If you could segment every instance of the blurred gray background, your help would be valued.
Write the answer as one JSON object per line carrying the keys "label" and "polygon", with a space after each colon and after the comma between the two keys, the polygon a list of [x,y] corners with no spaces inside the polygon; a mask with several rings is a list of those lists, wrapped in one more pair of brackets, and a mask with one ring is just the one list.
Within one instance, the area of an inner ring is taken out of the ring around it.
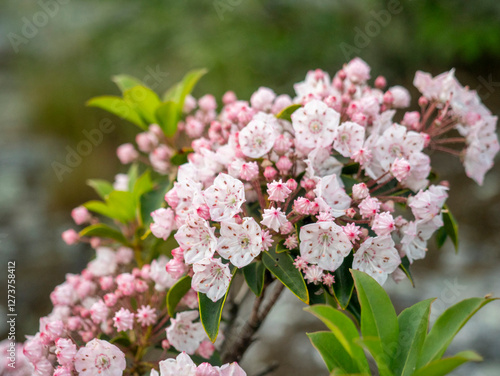
{"label": "blurred gray background", "polygon": [[[302,80],[309,69],[321,68],[332,74],[356,54],[372,65],[372,77],[385,74],[390,85],[400,84],[412,89],[414,106],[417,94],[410,84],[417,69],[437,74],[454,67],[461,83],[477,90],[486,105],[496,114],[500,114],[500,3],[495,0],[472,1],[460,0],[429,1],[321,0],[210,0],[206,1],[58,0],[3,0],[0,6],[0,263],[0,279],[5,282],[7,260],[17,260],[17,280],[18,340],[37,330],[38,318],[50,311],[49,292],[70,272],[79,272],[93,254],[86,246],[65,246],[60,237],[62,231],[73,226],[69,210],[96,196],[85,184],[87,178],[112,179],[113,174],[123,170],[114,154],[117,146],[132,139],[136,132],[135,126],[115,118],[116,128],[75,167],[59,179],[52,166],[53,162],[64,163],[68,148],[75,148],[85,137],[81,131],[95,129],[102,118],[110,116],[101,111],[85,107],[85,101],[93,96],[119,93],[109,77],[125,72],[144,80],[148,75],[157,77],[150,82],[156,91],[161,92],[180,79],[188,69],[206,67],[209,71],[195,91],[195,95],[214,94],[218,99],[227,90],[234,90],[240,98],[246,99],[260,86],[267,86],[279,93],[292,93],[292,84]],[[433,318],[446,307],[464,298],[492,293],[500,297],[500,199],[500,167],[496,167],[487,175],[483,188],[466,178],[459,160],[442,155],[433,155],[434,166],[442,178],[451,181],[449,205],[460,224],[460,253],[456,256],[450,243],[438,251],[432,241],[426,260],[414,263],[413,271],[417,286],[414,290],[407,282],[387,285],[399,310],[424,298],[438,297]],[[315,318],[302,312],[302,306],[286,294],[262,332],[262,340],[252,347],[242,362],[251,376],[277,358],[280,366],[273,375],[327,375],[321,360],[312,349],[303,331],[323,329]],[[500,338],[499,303],[493,303],[473,319],[458,338],[452,350],[475,349],[485,357],[485,362],[460,368],[454,375],[492,376],[500,374]],[[6,287],[0,290],[0,314],[5,315]],[[3,318],[0,322],[0,338],[4,338],[6,327]]]}

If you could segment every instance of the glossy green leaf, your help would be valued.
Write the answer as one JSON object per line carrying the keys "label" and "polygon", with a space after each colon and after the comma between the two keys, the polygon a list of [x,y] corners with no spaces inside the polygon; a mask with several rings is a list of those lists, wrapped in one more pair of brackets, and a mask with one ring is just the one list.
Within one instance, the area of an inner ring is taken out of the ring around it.
{"label": "glossy green leaf", "polygon": [[444,228],[447,234],[453,242],[456,252],[458,252],[459,245],[458,234],[458,223],[449,209],[445,203],[442,212],[443,220],[444,224]]}
{"label": "glossy green leaf", "polygon": [[322,332],[308,333],[307,334],[312,344],[321,355],[330,373],[335,370],[342,372],[343,373],[358,372],[357,364],[354,360],[346,351],[335,335],[331,332],[321,331]]}
{"label": "glossy green leaf", "polygon": [[172,317],[174,317],[176,308],[178,304],[181,300],[191,288],[191,282],[192,278],[188,276],[184,276],[175,283],[168,291],[166,298],[166,303],[168,314]]}
{"label": "glossy green leaf", "polygon": [[418,369],[442,357],[452,340],[460,330],[477,311],[487,304],[495,300],[494,298],[468,298],[452,306],[443,312],[436,321],[425,340],[422,352],[417,363]]}
{"label": "glossy green leaf", "polygon": [[128,90],[136,86],[146,86],[143,82],[136,78],[132,76],[124,74],[120,74],[122,75],[116,75],[112,77],[112,81],[116,84],[121,91],[123,93]]}
{"label": "glossy green leaf", "polygon": [[161,102],[156,93],[150,89],[144,86],[139,85],[125,91],[123,95],[126,102],[128,102],[148,125],[150,124],[157,123],[157,120],[155,115],[156,109],[160,106]]}
{"label": "glossy green leaf", "polygon": [[87,185],[88,185],[93,188],[100,197],[104,199],[111,193],[114,189],[113,185],[109,182],[105,180],[95,179],[89,179],[91,180],[87,180]]}
{"label": "glossy green leaf", "polygon": [[260,296],[263,290],[264,284],[265,271],[266,269],[263,263],[259,261],[250,264],[242,268],[245,280],[249,287],[256,296]]}
{"label": "glossy green leaf", "polygon": [[346,192],[346,193],[350,194],[352,191],[352,187],[359,182],[358,180],[353,178],[350,176],[342,174],[341,177],[341,179],[344,184],[344,188]]}
{"label": "glossy green leaf", "polygon": [[432,302],[436,299],[432,298],[420,302],[404,310],[398,317],[399,330],[398,353],[394,360],[392,368],[396,375],[407,376],[411,376],[416,369],[417,361],[427,334],[429,322],[430,309]]}
{"label": "glossy green leaf", "polygon": [[151,172],[148,170],[142,174],[136,181],[133,187],[132,191],[137,201],[144,194],[151,191],[154,187],[153,182],[151,178]]}
{"label": "glossy green leaf", "polygon": [[128,191],[132,192],[135,184],[139,176],[139,167],[138,163],[132,163],[127,173],[128,179]]}
{"label": "glossy green leaf", "polygon": [[353,258],[353,254],[352,252],[346,257],[341,265],[333,274],[335,278],[335,282],[332,286],[333,294],[337,302],[342,309],[346,309],[351,299],[354,289],[354,281],[351,274],[349,270],[352,266]]}
{"label": "glossy green leaf", "polygon": [[262,252],[262,261],[268,270],[277,278],[295,295],[301,300],[307,304],[309,303],[309,295],[302,273],[294,266],[292,257],[287,253],[276,253],[273,247],[268,252]]}
{"label": "glossy green leaf", "polygon": [[99,223],[100,224],[91,225],[87,227],[80,231],[79,235],[83,237],[83,236],[94,237],[107,238],[115,240],[125,245],[129,245],[128,241],[123,234],[119,231],[105,224]]}
{"label": "glossy green leaf", "polygon": [[181,112],[183,107],[186,96],[190,94],[199,80],[207,73],[207,69],[199,69],[197,70],[192,70],[187,73],[184,77],[180,84],[180,87],[177,93],[176,101],[179,107],[179,112]]}
{"label": "glossy green leaf", "polygon": [[[210,299],[203,293],[198,293],[198,297],[200,317],[201,321],[206,333],[211,341],[214,343],[217,338],[224,305],[233,279],[231,278],[231,282],[225,295],[221,298],[218,301],[214,302]],[[235,267],[232,273],[232,277],[234,277],[234,276],[238,269]]]}
{"label": "glossy green leaf", "polygon": [[87,106],[96,107],[103,109],[117,116],[133,123],[140,127],[141,129],[145,130],[149,129],[147,125],[141,117],[136,111],[133,105],[123,99],[119,97],[113,96],[100,96],[88,100],[86,104]]}
{"label": "glossy green leaf", "polygon": [[415,285],[414,280],[411,273],[410,268],[411,265],[407,256],[405,256],[401,258],[401,263],[399,266],[400,268],[405,274],[409,280],[413,287],[415,287]]}
{"label": "glossy green leaf", "polygon": [[378,374],[381,376],[394,376],[394,373],[391,371],[390,366],[392,359],[392,350],[385,348],[381,341],[379,337],[364,337],[355,340],[355,342],[361,346],[369,352],[375,361],[378,369]]}
{"label": "glossy green leaf", "polygon": [[436,232],[435,239],[436,237],[436,242],[438,249],[442,247],[444,244],[447,238],[447,233],[444,227],[440,227]]}
{"label": "glossy green leaf", "polygon": [[454,356],[440,359],[434,361],[430,363],[424,367],[417,370],[412,376],[443,376],[448,374],[456,368],[465,363],[469,361],[473,361],[478,362],[483,360],[481,356],[476,353],[472,351],[465,351],[458,353]]}
{"label": "glossy green leaf", "polygon": [[291,121],[291,116],[298,108],[303,107],[299,104],[293,104],[285,108],[276,115],[277,118],[283,120]]}
{"label": "glossy green leaf", "polygon": [[382,347],[385,353],[390,357],[397,347],[399,331],[398,322],[395,310],[387,294],[380,284],[368,275],[357,270],[351,270],[361,307],[361,331],[364,338],[379,338]]}
{"label": "glossy green leaf", "polygon": [[182,82],[179,82],[171,87],[163,94],[162,99],[163,102],[170,101],[174,101],[175,103],[180,96]]}
{"label": "glossy green leaf", "polygon": [[173,101],[167,101],[158,106],[155,114],[160,126],[167,137],[171,137],[176,134],[179,119],[179,115],[178,110],[177,103]]}
{"label": "glossy green leaf", "polygon": [[369,365],[362,349],[354,343],[355,339],[359,338],[359,333],[353,322],[343,313],[328,305],[316,305],[304,308],[304,310],[311,313],[320,319],[332,332],[335,336],[337,340],[347,353],[356,363],[356,372],[360,371],[365,372],[369,372]]}
{"label": "glossy green leaf", "polygon": [[135,217],[136,202],[132,193],[123,191],[113,191],[106,197],[105,202],[97,201],[90,201],[84,204],[87,209],[106,216],[110,218],[115,219],[123,223],[127,223],[133,221]]}

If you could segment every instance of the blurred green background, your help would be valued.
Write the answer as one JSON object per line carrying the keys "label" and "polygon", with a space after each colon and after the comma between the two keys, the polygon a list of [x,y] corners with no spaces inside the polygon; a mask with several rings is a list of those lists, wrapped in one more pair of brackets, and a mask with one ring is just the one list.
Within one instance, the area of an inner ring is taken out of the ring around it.
{"label": "blurred green background", "polygon": [[[79,272],[92,254],[85,246],[68,247],[60,239],[60,232],[72,226],[69,210],[94,196],[84,181],[89,178],[111,179],[115,173],[124,170],[115,156],[116,147],[131,140],[137,131],[133,125],[114,118],[116,129],[69,173],[58,179],[52,167],[54,161],[64,163],[68,147],[74,148],[84,137],[81,131],[95,129],[102,118],[110,116],[99,110],[85,107],[86,100],[97,95],[119,93],[109,77],[125,72],[144,80],[152,72],[161,72],[151,84],[161,93],[191,68],[207,67],[209,72],[196,88],[195,95],[212,93],[219,99],[226,90],[234,90],[239,98],[246,99],[260,86],[267,86],[279,93],[293,94],[293,83],[301,81],[309,69],[321,68],[332,74],[355,55],[360,56],[371,65],[373,78],[380,74],[386,76],[390,85],[400,84],[412,90],[414,106],[417,94],[410,84],[417,69],[437,74],[455,67],[460,82],[478,91],[485,104],[496,114],[500,114],[500,3],[496,0],[389,1],[349,0],[263,0],[157,1],[3,0],[0,6],[0,242],[2,266],[9,260],[17,260],[18,339],[37,330],[37,318],[50,310],[49,292],[63,280],[65,272]],[[487,175],[485,185],[480,188],[466,178],[458,160],[434,154],[433,159],[441,177],[453,182],[449,202],[461,226],[461,251],[457,257],[449,244],[439,251],[431,247],[427,260],[415,263],[416,287],[388,285],[400,308],[429,296],[442,296],[443,305],[449,305],[465,297],[490,293],[500,296],[500,279],[498,272],[500,257],[500,170],[497,166]],[[279,357],[282,365],[274,375],[323,374],[321,361],[312,351],[302,331],[321,328],[314,319],[302,318],[297,322],[285,320],[286,309],[272,316],[275,327],[283,328],[252,349],[243,363],[254,375],[266,362]],[[499,375],[500,324],[493,318],[499,310],[491,305],[474,320],[458,345],[473,347],[485,356],[487,362],[458,371],[456,375]],[[459,284],[454,298],[448,298],[448,284]],[[5,307],[5,290],[1,289],[0,313]],[[5,328],[2,321],[0,332],[2,338]]]}

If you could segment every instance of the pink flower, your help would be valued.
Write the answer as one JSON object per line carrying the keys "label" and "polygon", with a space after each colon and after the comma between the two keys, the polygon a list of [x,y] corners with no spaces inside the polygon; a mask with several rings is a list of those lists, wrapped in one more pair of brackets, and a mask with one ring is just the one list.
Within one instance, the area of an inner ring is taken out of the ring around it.
{"label": "pink flower", "polygon": [[139,153],[137,151],[131,143],[125,143],[127,144],[123,144],[117,148],[117,154],[118,158],[122,164],[128,164],[133,162],[139,157]]}
{"label": "pink flower", "polygon": [[371,227],[374,232],[379,236],[390,235],[391,232],[395,230],[395,226],[394,219],[389,212],[383,212],[374,216],[374,219]]}
{"label": "pink flower", "polygon": [[352,243],[353,243],[357,240],[359,240],[359,236],[361,235],[361,228],[353,223],[351,223],[344,226],[343,225],[343,230],[344,232]]}
{"label": "pink flower", "polygon": [[273,102],[276,97],[276,95],[273,90],[265,87],[260,87],[257,91],[253,93],[250,99],[250,103],[252,107],[258,111],[269,112],[271,109]]}
{"label": "pink flower", "polygon": [[197,351],[202,357],[206,359],[210,359],[215,350],[215,348],[214,344],[210,341],[206,340],[201,343]]}
{"label": "pink flower", "polygon": [[294,84],[294,89],[296,93],[299,100],[300,101],[304,100],[306,97],[311,96],[319,98],[325,97],[330,94],[332,90],[331,85],[331,80],[329,74],[319,69],[308,72],[304,81]]}
{"label": "pink flower", "polygon": [[394,177],[400,182],[401,182],[407,178],[410,173],[411,167],[410,163],[405,159],[403,158],[396,158],[392,164],[391,167],[391,172]]}
{"label": "pink flower", "polygon": [[242,179],[247,181],[251,181],[257,178],[259,174],[259,168],[257,163],[255,162],[247,162],[242,164],[240,168],[239,175]]}
{"label": "pink flower", "polygon": [[282,155],[276,163],[276,167],[277,167],[280,173],[280,174],[284,175],[288,174],[290,170],[293,166],[294,165],[292,161],[286,155]]}
{"label": "pink flower", "polygon": [[72,366],[74,361],[75,356],[77,353],[77,349],[75,344],[69,339],[60,338],[55,341],[56,347],[55,353],[58,361],[60,365],[65,366]]}
{"label": "pink flower", "polygon": [[387,90],[392,94],[393,98],[392,106],[395,108],[405,108],[409,106],[410,104],[411,99],[410,94],[407,89],[401,86],[397,85],[392,87]]}
{"label": "pink flower", "polygon": [[161,208],[152,212],[151,215],[153,222],[150,226],[151,231],[155,237],[160,238],[167,240],[171,233],[174,228],[174,213],[172,209],[168,208]]}
{"label": "pink flower", "polygon": [[99,300],[92,305],[90,309],[90,312],[92,320],[95,324],[99,324],[105,322],[107,319],[109,311],[109,309],[107,305],[103,300]]}
{"label": "pink flower", "polygon": [[228,265],[222,263],[220,259],[206,258],[194,264],[193,267],[194,274],[192,280],[192,288],[196,291],[206,294],[208,298],[215,302],[222,298],[226,293],[231,280],[231,274]]}
{"label": "pink flower", "polygon": [[269,152],[272,148],[276,139],[276,134],[275,127],[279,124],[276,118],[272,115],[263,113],[259,113],[253,117],[253,120],[248,123],[239,133],[238,137],[241,150],[245,156],[252,158],[260,158]]}
{"label": "pink flower", "polygon": [[323,284],[329,287],[335,282],[335,279],[334,275],[328,273],[323,275]]}
{"label": "pink flower", "polygon": [[213,185],[206,189],[203,194],[207,205],[209,206],[210,210],[211,219],[218,222],[227,220],[231,218],[239,212],[241,206],[245,201],[245,192],[243,183],[239,180],[234,178],[229,175],[221,173],[215,178]]}
{"label": "pink flower", "polygon": [[187,219],[184,225],[182,225],[174,236],[180,246],[184,251],[184,259],[187,264],[192,264],[208,257],[212,257],[217,247],[217,239],[214,233],[215,228],[211,227],[207,221],[195,215],[188,215]]}
{"label": "pink flower", "polygon": [[312,264],[316,264],[325,270],[334,271],[341,265],[344,259],[352,249],[352,245],[349,239],[341,227],[332,222],[318,222],[303,226],[300,230],[300,253],[303,259]]}
{"label": "pink flower", "polygon": [[81,225],[90,222],[90,221],[92,217],[88,210],[84,207],[83,206],[79,206],[79,207],[74,208],[71,213],[71,215],[73,219],[77,225]]}
{"label": "pink flower", "polygon": [[217,106],[216,100],[214,96],[210,94],[207,94],[198,99],[198,104],[199,108],[204,111],[209,111],[214,110],[218,107]]}
{"label": "pink flower", "polygon": [[131,263],[134,257],[134,254],[132,249],[127,247],[122,246],[121,248],[120,246],[116,252],[116,260],[118,264],[123,264],[125,265]]}
{"label": "pink flower", "polygon": [[117,330],[119,332],[133,329],[134,321],[134,317],[135,315],[127,309],[126,309],[122,307],[119,311],[115,313],[115,315],[113,319],[114,323],[114,326]]}
{"label": "pink flower", "polygon": [[136,282],[135,278],[132,274],[128,273],[122,273],[116,277],[117,289],[119,292],[126,296],[129,296],[133,294],[135,290],[135,282]]}
{"label": "pink flower", "polygon": [[345,73],[347,78],[354,83],[363,83],[367,81],[370,77],[370,68],[367,63],[360,58],[356,57],[349,62],[343,69]]}
{"label": "pink flower", "polygon": [[285,247],[290,250],[297,248],[298,244],[298,241],[297,236],[295,233],[287,237],[287,238],[284,243]]}
{"label": "pink flower", "polygon": [[163,291],[168,288],[174,285],[176,281],[170,274],[166,272],[166,266],[169,260],[165,256],[161,256],[157,259],[152,261],[149,276],[155,283],[155,289],[158,291]]}
{"label": "pink flower", "polygon": [[75,361],[74,365],[77,372],[79,372],[79,376],[118,376],[122,374],[126,367],[125,355],[115,346],[106,341],[97,339],[94,339],[87,343],[85,347],[80,348],[75,357]]}
{"label": "pink flower", "polygon": [[229,260],[234,265],[239,268],[246,266],[256,257],[262,252],[262,238],[261,229],[254,219],[246,216],[243,220],[242,224],[240,224],[229,222],[222,222],[220,231],[221,235],[219,239],[218,248],[218,253],[224,258]]}
{"label": "pink flower", "polygon": [[136,315],[135,315],[137,320],[141,325],[142,326],[148,326],[152,325],[156,323],[157,317],[156,311],[148,305],[146,306],[142,305],[137,311]]}
{"label": "pink flower", "polygon": [[[198,311],[185,311],[176,314],[176,317],[171,319],[171,325],[166,330],[167,338],[171,345],[180,351],[184,351],[189,354],[194,354],[202,341],[207,338],[201,322],[192,322],[198,318]],[[162,368],[161,361],[160,366],[163,375],[166,368]],[[178,373],[167,373],[167,375],[182,375]]]}
{"label": "pink flower", "polygon": [[265,252],[266,251],[272,246],[273,242],[272,236],[268,230],[263,230],[261,231],[262,237],[262,248]]}
{"label": "pink flower", "polygon": [[271,208],[269,209],[264,209],[263,216],[262,214],[263,219],[260,223],[275,231],[275,232],[279,232],[280,227],[287,223],[288,221],[285,214],[281,210],[281,208]]}
{"label": "pink flower", "polygon": [[159,143],[158,139],[154,133],[150,132],[144,132],[136,135],[136,142],[140,151],[147,153],[153,151],[158,144]]}
{"label": "pink flower", "polygon": [[360,214],[364,218],[370,218],[377,214],[380,208],[380,201],[377,199],[369,196],[366,198],[358,205]]}
{"label": "pink flower", "polygon": [[292,120],[292,124],[296,134],[296,145],[308,148],[327,147],[334,141],[335,136],[335,132],[339,124],[340,118],[339,113],[329,107],[321,101],[317,100],[312,100],[303,107],[295,111],[291,116]]}
{"label": "pink flower", "polygon": [[367,185],[364,183],[359,183],[352,186],[352,196],[354,200],[361,200],[369,196],[369,191]]}

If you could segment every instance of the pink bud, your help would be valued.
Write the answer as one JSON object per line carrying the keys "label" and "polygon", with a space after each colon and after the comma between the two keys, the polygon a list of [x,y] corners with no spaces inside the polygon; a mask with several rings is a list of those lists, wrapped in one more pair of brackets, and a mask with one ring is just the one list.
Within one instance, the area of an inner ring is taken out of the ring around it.
{"label": "pink bud", "polygon": [[228,91],[223,95],[222,100],[225,106],[226,105],[233,103],[237,101],[237,97],[235,93],[232,91]]}
{"label": "pink bud", "polygon": [[116,304],[118,299],[116,294],[112,293],[106,293],[103,298],[105,303],[107,307],[112,307]]}
{"label": "pink bud", "polygon": [[312,191],[310,191],[306,193],[305,197],[310,200],[311,200],[311,201],[315,199],[316,197],[315,193]]}
{"label": "pink bud", "polygon": [[106,277],[102,277],[99,279],[99,283],[102,290],[106,291],[111,289],[114,283],[113,278],[114,277],[108,276],[104,276]]}
{"label": "pink bud", "polygon": [[396,158],[393,163],[391,167],[391,172],[396,179],[400,182],[406,179],[410,173],[411,168],[410,164],[406,159],[402,158]]}
{"label": "pink bud", "polygon": [[309,191],[315,189],[316,185],[316,182],[312,179],[306,179],[301,181],[301,186],[307,191]]}
{"label": "pink bud", "polygon": [[171,208],[176,208],[179,202],[179,198],[175,189],[175,188],[167,192],[165,196],[165,200]]}
{"label": "pink bud", "polygon": [[375,80],[375,82],[374,83],[376,88],[380,89],[384,89],[386,87],[387,83],[387,82],[384,76],[378,76]]}
{"label": "pink bud", "polygon": [[127,164],[131,163],[136,160],[139,156],[139,154],[131,143],[126,143],[118,147],[117,151],[117,155],[119,159],[122,164]]}
{"label": "pink bud", "polygon": [[101,238],[96,237],[92,237],[90,240],[90,244],[92,248],[96,249],[97,248],[101,245],[102,241]]}
{"label": "pink bud", "polygon": [[364,183],[359,183],[352,186],[352,196],[354,200],[361,200],[365,198],[369,195],[369,191],[367,185]]}
{"label": "pink bud", "polygon": [[343,87],[343,80],[340,78],[336,76],[333,78],[332,85],[333,87],[339,91],[341,91]]}
{"label": "pink bud", "polygon": [[251,181],[258,177],[259,173],[259,168],[257,163],[255,162],[246,162],[241,165],[240,172],[240,177],[245,180],[247,181]]}
{"label": "pink bud", "polygon": [[144,151],[142,152],[148,153],[152,151],[158,144],[158,140],[156,136],[152,133],[148,132],[144,132],[136,135],[136,142],[138,146],[139,150]]}
{"label": "pink bud", "polygon": [[298,184],[297,181],[292,178],[286,182],[286,186],[293,192],[297,188]]}
{"label": "pink bud", "polygon": [[269,166],[267,167],[266,167],[263,174],[265,178],[269,181],[272,181],[276,177],[278,172],[277,171],[276,169],[270,166]]}
{"label": "pink bud", "polygon": [[171,251],[172,256],[174,259],[183,260],[183,256],[184,252],[179,246]]}
{"label": "pink bud", "polygon": [[351,208],[346,209],[346,215],[351,218],[353,218],[356,214],[356,210],[354,208],[350,207]]}
{"label": "pink bud", "polygon": [[209,220],[210,218],[210,212],[209,207],[205,204],[201,204],[196,210],[196,214],[197,212],[198,216],[206,220]]}
{"label": "pink bud", "polygon": [[215,347],[212,342],[206,340],[202,342],[198,348],[197,351],[203,358],[208,359],[211,357],[215,350]]}
{"label": "pink bud", "polygon": [[171,346],[168,340],[166,340],[166,339],[162,341],[161,344],[161,345],[164,350],[168,350]]}
{"label": "pink bud", "polygon": [[416,111],[412,111],[410,112],[406,112],[403,119],[401,123],[402,124],[415,130],[419,130],[420,126],[420,113]]}
{"label": "pink bud", "polygon": [[280,233],[284,235],[289,234],[294,228],[292,223],[288,222],[285,222],[280,228]]}
{"label": "pink bud", "polygon": [[217,108],[217,104],[214,96],[210,94],[207,94],[200,98],[199,97],[198,104],[199,108],[204,111],[209,111],[214,110]]}
{"label": "pink bud", "polygon": [[337,72],[337,75],[341,80],[345,80],[347,76],[345,71],[342,69],[341,69]]}
{"label": "pink bud", "polygon": [[356,123],[363,126],[366,126],[368,122],[368,119],[366,115],[360,112],[356,112],[351,116],[351,120]]}
{"label": "pink bud", "polygon": [[69,229],[65,231],[61,235],[63,240],[66,244],[71,245],[75,244],[79,241],[80,237],[78,233],[74,230],[73,229]]}
{"label": "pink bud", "polygon": [[163,130],[161,128],[158,124],[151,124],[148,129],[149,129],[149,133],[150,132],[158,138],[159,140],[163,138],[164,136]]}
{"label": "pink bud", "polygon": [[422,107],[423,107],[427,106],[429,102],[427,98],[423,96],[421,96],[418,101],[419,106]]}
{"label": "pink bud", "polygon": [[393,103],[394,102],[394,98],[391,92],[390,91],[386,91],[383,96],[383,103],[389,105]]}
{"label": "pink bud", "polygon": [[293,165],[293,162],[286,156],[281,156],[276,164],[276,166],[282,175],[286,175],[289,172]]}
{"label": "pink bud", "polygon": [[274,145],[274,151],[279,154],[283,154],[290,151],[290,149],[293,145],[293,143],[291,139],[282,134],[280,134],[276,139]]}
{"label": "pink bud", "polygon": [[79,207],[74,208],[71,213],[71,215],[76,224],[79,225],[90,222],[90,221],[92,217],[88,210],[84,207],[83,206],[79,206]]}

